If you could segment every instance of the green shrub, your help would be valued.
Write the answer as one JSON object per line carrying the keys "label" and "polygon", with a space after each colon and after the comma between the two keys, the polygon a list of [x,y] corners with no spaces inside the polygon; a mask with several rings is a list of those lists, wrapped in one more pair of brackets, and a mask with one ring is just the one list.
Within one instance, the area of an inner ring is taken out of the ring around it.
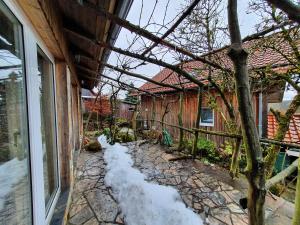
{"label": "green shrub", "polygon": [[233,147],[231,142],[225,141],[225,144],[224,151],[226,155],[232,155],[233,153]]}
{"label": "green shrub", "polygon": [[117,138],[123,143],[125,143],[135,141],[135,139],[133,135],[126,133],[119,133]]}
{"label": "green shrub", "polygon": [[102,133],[102,132],[98,130],[99,131],[95,131],[94,136],[97,137],[101,135]]}
{"label": "green shrub", "polygon": [[270,187],[269,191],[273,194],[277,196],[279,196],[282,191],[284,190],[284,186],[281,184],[275,184],[274,186]]}
{"label": "green shrub", "polygon": [[108,138],[110,137],[110,129],[108,128],[104,128],[103,130],[103,134]]}
{"label": "green shrub", "polygon": [[0,162],[5,162],[10,160],[11,159],[11,155],[10,151],[8,147],[7,148],[3,147],[1,150],[0,157]]}
{"label": "green shrub", "polygon": [[183,147],[190,151],[191,152],[193,148],[193,140],[189,139],[184,139],[183,142]]}
{"label": "green shrub", "polygon": [[143,130],[141,133],[142,138],[148,140],[154,140],[159,138],[160,132],[156,130],[150,129],[152,130]]}
{"label": "green shrub", "polygon": [[247,166],[247,159],[246,155],[242,150],[241,152],[239,162],[239,166],[241,171],[244,171]]}
{"label": "green shrub", "polygon": [[100,143],[96,140],[95,140],[93,141],[92,141],[85,146],[85,148],[87,151],[94,152],[98,152],[102,150],[102,147]]}
{"label": "green shrub", "polygon": [[116,125],[119,127],[129,127],[130,126],[130,122],[126,119],[122,118],[116,118]]}
{"label": "green shrub", "polygon": [[194,141],[191,139],[185,139],[184,144],[189,151],[191,152],[193,149]]}
{"label": "green shrub", "polygon": [[199,138],[197,145],[197,155],[200,150],[202,154],[202,155],[206,157],[209,161],[214,162],[219,161],[221,159],[220,154],[217,150],[216,144],[213,142],[209,140],[203,138]]}

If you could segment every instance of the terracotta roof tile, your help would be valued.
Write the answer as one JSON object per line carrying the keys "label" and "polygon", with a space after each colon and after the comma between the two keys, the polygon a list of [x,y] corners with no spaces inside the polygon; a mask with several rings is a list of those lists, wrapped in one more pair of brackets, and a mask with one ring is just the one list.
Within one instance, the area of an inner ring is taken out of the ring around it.
{"label": "terracotta roof tile", "polygon": [[[265,49],[258,47],[261,40],[253,40],[255,41],[250,41],[243,44],[249,53],[248,64],[249,68],[257,68],[269,65],[278,65],[287,64],[287,62],[282,55],[275,51],[270,49]],[[155,75],[152,79],[156,81],[170,84],[175,85],[183,84],[184,87],[188,89],[197,87],[197,85],[188,81],[188,80],[182,77],[179,79],[177,74],[170,69],[164,68],[162,71]],[[199,80],[203,80],[207,75],[207,67],[202,62],[198,61],[191,61],[183,64],[183,69],[188,72],[197,76]],[[153,93],[172,91],[172,88],[162,87],[149,82],[148,82],[140,87],[142,90],[146,90]],[[226,65],[227,68],[231,68],[232,64],[231,60],[227,57],[227,49],[214,53],[213,57],[217,57],[220,61],[221,60],[223,65]],[[279,42],[278,45],[287,53],[291,51],[289,45]],[[287,67],[281,67],[275,70],[278,72],[285,72]],[[204,83],[208,83],[206,80]]]}
{"label": "terracotta roof tile", "polygon": [[[292,143],[296,143],[300,144],[300,114],[295,114],[291,120],[288,132],[287,132],[283,141],[286,142]],[[278,127],[278,125],[274,115],[273,114],[269,114],[268,116],[268,120],[267,133],[269,139],[274,139],[274,137]]]}

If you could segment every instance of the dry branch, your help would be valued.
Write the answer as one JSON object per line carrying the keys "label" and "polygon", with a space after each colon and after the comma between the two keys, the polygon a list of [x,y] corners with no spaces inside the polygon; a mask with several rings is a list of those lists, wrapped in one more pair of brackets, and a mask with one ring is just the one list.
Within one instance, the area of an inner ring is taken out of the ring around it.
{"label": "dry branch", "polygon": [[[186,9],[175,23],[160,37],[160,39],[164,39],[170,35],[180,24],[186,17],[190,15],[193,10],[197,5],[200,1],[201,0],[194,0],[190,6]],[[154,43],[144,51],[141,55],[145,55],[146,54],[149,52],[159,44],[160,43],[156,42]]]}
{"label": "dry branch", "polygon": [[115,47],[109,45],[104,43],[101,43],[100,45],[115,52],[134,58],[141,60],[167,68],[175,72],[180,75],[181,75],[190,81],[200,86],[204,86],[204,84],[199,80],[195,77],[182,69],[180,67],[164,62],[165,61],[155,59],[148,57],[143,56],[139,54],[128,51]]}
{"label": "dry branch", "polygon": [[111,50],[120,54],[128,56],[134,58],[144,61],[161,66],[165,68],[168,68],[173,71],[184,77],[190,81],[200,86],[204,86],[202,82],[192,75],[188,73],[179,67],[165,62],[161,60],[159,60],[152,58],[143,56],[139,54],[124,50],[120,48],[114,47],[106,43],[93,40],[85,36],[69,29],[65,28],[65,31],[70,33],[71,34],[89,42],[93,43],[95,45]]}
{"label": "dry branch", "polygon": [[[127,87],[132,88],[138,91],[148,94],[148,95],[160,98],[160,96],[158,95],[156,95],[152,93],[145,90],[139,89],[141,88],[134,87],[121,81],[108,76],[103,74],[98,74],[97,72],[93,71],[81,66],[77,65],[75,66],[80,69],[88,72],[89,73],[90,73],[101,76],[118,83]],[[85,75],[83,76],[86,78],[87,78],[95,80],[102,81],[100,80],[102,79],[93,77]]]}
{"label": "dry branch", "polygon": [[290,19],[295,21],[299,23],[300,23],[300,6],[294,3],[290,0],[267,0],[268,2],[272,4],[276,7],[280,9],[286,13]]}
{"label": "dry branch", "polygon": [[126,74],[130,76],[142,79],[154,84],[156,84],[156,85],[170,88],[174,89],[178,91],[183,91],[183,89],[179,87],[165,83],[156,81],[150,78],[143,76],[143,75],[131,72],[128,71],[112,65],[105,63],[103,63],[101,64],[109,68],[119,72],[122,73]]}
{"label": "dry branch", "polygon": [[224,68],[218,64],[208,60],[206,58],[195,55],[189,51],[179,46],[177,46],[165,40],[138,26],[133,24],[128,21],[124,19],[119,18],[119,17],[104,10],[95,6],[95,5],[86,2],[82,5],[95,13],[96,14],[100,16],[110,20],[120,26],[128,30],[146,38],[154,42],[155,43],[160,44],[173,50],[176,52],[180,53],[189,57],[197,61],[200,61],[217,69],[219,69],[223,71],[226,71],[231,73],[231,70],[227,68]]}

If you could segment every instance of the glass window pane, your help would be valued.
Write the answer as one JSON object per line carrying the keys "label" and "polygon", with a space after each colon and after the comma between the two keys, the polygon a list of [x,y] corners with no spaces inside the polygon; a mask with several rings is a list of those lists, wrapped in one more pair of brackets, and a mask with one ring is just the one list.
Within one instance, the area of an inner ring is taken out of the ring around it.
{"label": "glass window pane", "polygon": [[42,120],[41,128],[43,151],[44,177],[45,203],[47,211],[51,205],[54,196],[58,188],[58,176],[57,165],[58,161],[57,158],[55,122],[55,108],[54,99],[53,70],[53,66],[51,62],[43,52],[39,49],[37,54],[38,60],[38,66],[40,82],[41,122]]}
{"label": "glass window pane", "polygon": [[31,195],[29,157],[28,132],[27,121],[25,81],[23,51],[22,34],[22,29],[21,25],[4,3],[0,0],[0,224],[7,224],[11,225],[24,224],[32,224],[31,207]]}
{"label": "glass window pane", "polygon": [[201,123],[211,123],[212,125],[213,121],[213,110],[208,108],[203,108],[201,111]]}

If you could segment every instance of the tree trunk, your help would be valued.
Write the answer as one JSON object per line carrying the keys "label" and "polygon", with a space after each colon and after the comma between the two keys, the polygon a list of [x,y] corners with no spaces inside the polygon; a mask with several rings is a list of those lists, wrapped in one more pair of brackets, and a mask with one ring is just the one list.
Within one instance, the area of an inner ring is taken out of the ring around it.
{"label": "tree trunk", "polygon": [[[203,87],[201,85],[198,90],[198,104],[197,115],[195,128],[198,129],[200,128],[201,110],[202,106],[202,91]],[[195,130],[195,131],[194,135],[195,134],[193,146],[192,153],[193,157],[195,158],[197,151],[197,146],[199,135],[199,131]]]}
{"label": "tree trunk", "polygon": [[299,225],[300,223],[300,159],[298,162],[298,168],[297,183],[296,188],[295,205],[295,210],[293,220],[293,225]]}
{"label": "tree trunk", "polygon": [[228,21],[230,34],[231,44],[228,54],[232,61],[235,69],[236,91],[242,126],[242,132],[246,146],[247,156],[247,170],[246,175],[249,183],[248,196],[249,225],[264,225],[264,205],[266,192],[265,187],[265,177],[262,153],[258,133],[255,122],[250,91],[249,78],[247,66],[247,60],[248,55],[244,48],[243,50],[238,20],[237,9],[237,0],[228,0]]}
{"label": "tree trunk", "polygon": [[230,175],[232,178],[233,180],[236,177],[238,177],[239,169],[239,158],[240,148],[242,141],[242,140],[243,139],[239,138],[237,139],[236,140],[235,147],[233,153],[231,161],[230,171]]}
{"label": "tree trunk", "polygon": [[[182,117],[183,111],[183,105],[184,97],[183,92],[180,92],[179,106],[178,121],[178,125],[181,127],[183,127],[183,121]],[[178,150],[181,150],[183,147],[184,132],[183,129],[180,129],[179,132],[179,141]]]}
{"label": "tree trunk", "polygon": [[[285,137],[286,132],[290,129],[289,128],[290,121],[297,110],[300,104],[300,94],[297,94],[293,99],[291,103],[290,104],[288,109],[284,115],[278,115],[278,128],[274,138],[274,140],[279,141],[283,141]],[[272,175],[273,169],[278,153],[280,150],[280,146],[278,145],[271,145],[268,149],[268,154],[265,158],[265,164],[267,176],[269,179]]]}

